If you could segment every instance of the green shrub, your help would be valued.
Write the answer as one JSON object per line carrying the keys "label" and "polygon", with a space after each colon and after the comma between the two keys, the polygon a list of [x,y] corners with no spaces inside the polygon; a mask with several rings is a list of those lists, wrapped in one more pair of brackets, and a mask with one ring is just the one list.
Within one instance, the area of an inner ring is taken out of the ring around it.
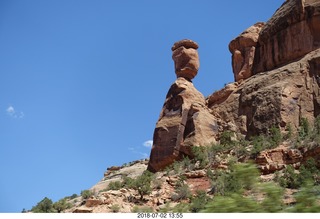
{"label": "green shrub", "polygon": [[53,204],[53,208],[57,211],[56,212],[60,213],[65,210],[72,207],[73,206],[69,203],[68,203],[66,198],[62,198],[64,199],[61,199]]}
{"label": "green shrub", "polygon": [[182,163],[179,161],[175,161],[172,165],[172,167],[174,171],[175,174],[181,173],[182,171]]}
{"label": "green shrub", "polygon": [[200,211],[200,210],[204,209],[205,205],[206,205],[210,198],[209,197],[206,193],[205,191],[199,190],[201,191],[197,191],[196,196],[191,199],[190,207],[189,207],[191,212],[195,213]]}
{"label": "green shrub", "polygon": [[109,183],[107,189],[108,190],[118,190],[122,188],[123,186],[123,184],[119,181],[113,181]]}
{"label": "green shrub", "polygon": [[110,207],[110,208],[113,213],[116,213],[120,211],[120,206],[117,204],[115,204]]}
{"label": "green shrub", "polygon": [[295,205],[291,207],[286,210],[288,212],[295,212],[304,213],[309,212],[311,213],[320,212],[319,198],[320,192],[319,188],[313,186],[313,183],[308,181],[303,188],[301,188],[299,192],[295,194],[296,203]]}
{"label": "green shrub", "polygon": [[195,157],[194,158],[195,161],[199,161],[200,163],[200,168],[203,168],[207,166],[209,162],[208,158],[207,147],[199,146],[200,147],[195,146],[193,147],[192,148],[192,152]]}
{"label": "green shrub", "polygon": [[91,197],[93,194],[93,192],[89,190],[82,190],[81,193],[80,193],[83,199],[87,199]]}
{"label": "green shrub", "polygon": [[230,165],[230,171],[216,171],[215,177],[213,179],[211,183],[212,187],[212,192],[215,194],[225,196],[234,193],[241,193],[244,189],[248,190],[253,189],[257,182],[259,174],[258,170],[253,164],[249,163],[242,163],[238,164]]}
{"label": "green shrub", "polygon": [[276,184],[272,182],[269,183],[264,183],[262,184],[260,189],[265,195],[264,199],[263,200],[260,204],[263,212],[267,212],[271,213],[283,211],[284,205],[282,198],[284,193],[284,190]]}
{"label": "green shrub", "polygon": [[32,207],[31,212],[36,213],[51,213],[55,212],[54,207],[53,209],[53,204],[52,200],[46,197],[38,203],[37,204],[36,206]]}
{"label": "green shrub", "polygon": [[131,179],[132,180],[127,181],[129,188],[131,188],[137,190],[140,196],[141,201],[142,200],[144,195],[150,194],[152,190],[151,185],[152,178],[153,174],[152,173],[148,171],[144,171],[142,175],[138,176],[135,180]]}
{"label": "green shrub", "polygon": [[295,170],[292,165],[289,165],[284,169],[282,177],[280,177],[279,182],[280,186],[281,186],[285,188],[297,189],[298,188],[301,186],[301,181],[299,177],[299,174],[295,172]]}
{"label": "green shrub", "polygon": [[72,195],[65,198],[71,199],[74,199],[78,197],[78,195],[77,194],[74,194]]}
{"label": "green shrub", "polygon": [[303,140],[307,138],[310,133],[310,127],[309,122],[307,118],[301,118],[300,122],[299,135],[299,139]]}
{"label": "green shrub", "polygon": [[176,201],[188,199],[191,195],[191,192],[188,185],[186,184],[182,184],[184,185],[178,185],[175,189],[175,193],[171,196],[171,200]]}
{"label": "green shrub", "polygon": [[287,124],[286,128],[287,132],[284,138],[285,139],[291,139],[293,136],[293,129],[291,123]]}
{"label": "green shrub", "polygon": [[155,189],[161,189],[163,184],[163,181],[160,179],[154,179],[152,182],[154,190]]}
{"label": "green shrub", "polygon": [[255,213],[262,212],[261,206],[259,205],[257,201],[249,197],[244,197],[240,194],[235,193],[228,196],[215,196],[212,201],[211,201],[205,206],[204,210],[200,211],[202,213],[251,213]]}
{"label": "green shrub", "polygon": [[135,180],[127,176],[122,176],[122,186],[126,188],[132,188],[134,185]]}
{"label": "green shrub", "polygon": [[177,213],[189,213],[189,211],[190,205],[187,203],[182,202],[178,204],[173,208],[172,207],[172,212]]}
{"label": "green shrub", "polygon": [[235,142],[232,138],[234,137],[234,132],[228,131],[224,131],[221,133],[220,140],[220,144],[224,146],[229,148],[233,146]]}
{"label": "green shrub", "polygon": [[280,129],[274,126],[273,125],[270,129],[270,135],[269,139],[270,137],[271,146],[274,147],[278,146],[282,140],[282,137]]}
{"label": "green shrub", "polygon": [[262,151],[269,148],[272,148],[272,144],[271,144],[266,136],[260,135],[258,136],[256,136],[252,137],[252,141],[253,147],[251,151],[251,156],[254,158]]}

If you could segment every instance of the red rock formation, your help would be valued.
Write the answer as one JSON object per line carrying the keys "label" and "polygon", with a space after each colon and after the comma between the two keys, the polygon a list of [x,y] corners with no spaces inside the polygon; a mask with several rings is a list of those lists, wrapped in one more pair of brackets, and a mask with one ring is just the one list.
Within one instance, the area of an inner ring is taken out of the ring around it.
{"label": "red rock formation", "polygon": [[155,172],[164,168],[184,156],[192,156],[191,150],[191,146],[207,145],[215,141],[218,130],[217,122],[214,116],[209,113],[204,96],[193,86],[191,79],[196,75],[199,65],[197,50],[198,46],[196,43],[190,40],[183,40],[174,44],[172,48],[176,72],[178,78],[169,90],[162,110],[154,132],[153,141],[153,146],[151,152],[148,170]]}
{"label": "red rock formation", "polygon": [[173,45],[172,50],[173,52],[172,57],[174,61],[175,65],[175,70],[177,77],[183,77],[189,80],[192,80],[197,74],[200,65],[199,62],[199,58],[197,50],[199,45],[195,42],[191,40],[186,39],[177,42]]}
{"label": "red rock formation", "polygon": [[229,48],[233,55],[233,67],[236,83],[231,84],[211,95],[205,100],[200,92],[195,89],[191,81],[196,74],[199,66],[198,55],[196,51],[198,45],[190,40],[179,41],[172,47],[176,73],[178,78],[169,91],[154,133],[154,143],[151,153],[148,170],[158,171],[185,155],[192,156],[189,146],[198,145],[204,146],[219,139],[219,133],[224,130],[231,130],[241,134],[246,137],[267,133],[272,126],[280,127],[283,132],[290,123],[294,131],[300,126],[301,118],[307,118],[311,124],[320,113],[320,0],[287,0],[275,13],[265,25],[258,23],[249,28],[230,43]]}
{"label": "red rock formation", "polygon": [[181,77],[179,77],[171,87],[166,97],[166,99],[154,132],[153,141],[153,146],[151,152],[148,170],[155,172],[164,168],[184,156],[192,156],[191,150],[191,146],[207,145],[215,141],[218,130],[217,122],[214,116],[211,115],[206,105],[205,99],[201,93],[197,91],[191,82]]}
{"label": "red rock formation", "polygon": [[255,75],[260,72],[268,71],[285,64],[287,64],[295,60],[320,47],[320,1],[316,0],[287,0],[283,4],[275,13],[262,29],[260,33],[258,43],[256,49],[253,71]]}
{"label": "red rock formation", "polygon": [[256,47],[258,40],[260,32],[265,23],[260,22],[250,27],[242,33],[236,38],[229,43],[229,49],[232,54],[232,65],[235,81],[238,82],[241,80],[246,79],[252,76],[252,68]]}

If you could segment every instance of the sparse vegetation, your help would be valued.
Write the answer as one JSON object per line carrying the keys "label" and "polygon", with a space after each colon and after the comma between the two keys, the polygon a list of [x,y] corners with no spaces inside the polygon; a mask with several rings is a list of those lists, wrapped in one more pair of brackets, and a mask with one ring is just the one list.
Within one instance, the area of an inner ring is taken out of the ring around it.
{"label": "sparse vegetation", "polygon": [[120,211],[120,206],[117,204],[115,204],[110,207],[110,208],[113,213],[116,213]]}
{"label": "sparse vegetation", "polygon": [[190,208],[189,206],[190,212],[194,213],[198,212],[203,209],[210,199],[210,198],[205,191],[201,190],[198,190],[196,194],[197,195],[191,198]]}
{"label": "sparse vegetation", "polygon": [[[320,178],[319,161],[311,158],[298,165],[288,165],[282,170],[275,173],[274,181],[268,182],[261,182],[259,177],[260,173],[256,166],[248,161],[257,157],[261,151],[277,147],[284,140],[291,145],[297,142],[298,149],[304,148],[311,149],[320,144],[320,116],[315,121],[312,128],[307,119],[302,118],[296,136],[290,123],[286,128],[286,135],[282,136],[279,128],[272,126],[266,135],[253,136],[249,141],[227,130],[221,134],[219,143],[204,147],[197,146],[192,148],[194,157],[185,157],[179,161],[174,162],[170,167],[166,168],[167,175],[174,175],[173,180],[177,175],[179,179],[175,185],[175,189],[171,197],[171,201],[164,202],[160,212],[285,212],[320,212]],[[125,200],[139,205],[133,207],[132,212],[153,212],[152,207],[140,206],[151,198],[145,197],[153,190],[159,190],[153,197],[160,198],[165,179],[155,178],[152,173],[146,171],[135,179],[123,175],[121,180],[110,182],[105,190],[118,190],[122,188],[132,189],[137,192],[132,195]],[[211,192],[198,191],[193,195],[185,177],[188,172],[199,169],[206,169],[207,176],[211,182]],[[71,207],[69,200],[77,198],[77,193],[53,203],[51,199],[45,198],[32,208],[31,212],[62,212]],[[283,199],[285,189],[294,189],[296,202],[289,205],[284,204]],[[95,194],[89,190],[82,190],[81,197],[85,200]],[[119,212],[121,207],[117,204],[110,206],[111,212]],[[221,169],[216,168],[219,164],[223,164]],[[135,197],[136,193],[140,196],[140,200]]]}
{"label": "sparse vegetation", "polygon": [[84,200],[90,198],[93,194],[93,192],[89,190],[82,190],[80,194],[81,194],[81,195]]}
{"label": "sparse vegetation", "polygon": [[53,203],[52,200],[46,197],[40,201],[36,206],[32,207],[31,212],[36,213],[54,213],[55,211],[53,207]]}
{"label": "sparse vegetation", "polygon": [[109,183],[107,189],[108,190],[118,190],[123,187],[123,184],[119,181],[113,181]]}
{"label": "sparse vegetation", "polygon": [[150,194],[151,190],[152,192],[151,183],[153,174],[151,172],[147,171],[145,171],[141,176],[137,177],[137,178],[134,182],[132,186],[133,189],[137,190],[140,196],[141,201],[142,200],[144,195]]}
{"label": "sparse vegetation", "polygon": [[53,207],[57,213],[60,213],[67,209],[72,207],[72,205],[68,202],[66,198],[62,198],[64,199],[61,199],[53,204]]}

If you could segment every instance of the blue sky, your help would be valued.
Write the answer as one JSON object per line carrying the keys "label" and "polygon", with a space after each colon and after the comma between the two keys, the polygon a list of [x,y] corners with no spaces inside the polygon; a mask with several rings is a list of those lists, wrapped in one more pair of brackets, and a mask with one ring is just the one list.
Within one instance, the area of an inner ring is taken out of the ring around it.
{"label": "blue sky", "polygon": [[199,44],[200,67],[197,77],[193,80],[195,87],[206,96],[223,87],[225,83],[232,82],[231,54],[228,49],[229,42],[247,28],[258,21],[267,21],[284,0],[263,1],[245,0],[240,1],[184,0],[164,0],[160,1],[144,0],[11,0],[0,0],[0,206],[0,212],[20,212],[23,208],[30,209],[46,196],[54,201],[89,188],[102,179],[104,171],[109,167],[148,157],[150,153],[150,141],[168,89],[175,79],[174,67],[171,57],[171,47],[175,41],[187,38],[194,40]]}

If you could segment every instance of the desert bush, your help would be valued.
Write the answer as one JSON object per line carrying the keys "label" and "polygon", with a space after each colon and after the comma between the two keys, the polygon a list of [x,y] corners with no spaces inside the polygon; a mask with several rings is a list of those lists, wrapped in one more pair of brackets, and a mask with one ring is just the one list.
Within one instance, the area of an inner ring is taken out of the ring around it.
{"label": "desert bush", "polygon": [[268,182],[270,183],[264,183],[260,186],[260,190],[264,193],[264,198],[262,202],[260,203],[262,211],[265,212],[271,212],[271,213],[283,211],[284,205],[282,198],[284,193],[284,191],[280,186],[273,182]]}
{"label": "desert bush", "polygon": [[307,118],[301,118],[300,123],[300,127],[298,132],[299,136],[298,135],[299,139],[304,140],[307,138],[310,133],[310,126],[309,122]]}
{"label": "desert bush", "polygon": [[53,207],[57,213],[60,213],[65,210],[72,207],[72,206],[69,202],[68,203],[66,198],[62,198],[64,199],[61,199],[58,201],[54,203],[53,202]]}
{"label": "desert bush", "polygon": [[91,197],[94,193],[92,191],[88,190],[82,190],[81,193],[80,193],[83,199],[87,199]]}
{"label": "desert bush", "polygon": [[201,211],[205,206],[210,199],[210,198],[206,193],[205,191],[200,190],[196,192],[196,196],[191,198],[191,202],[189,208],[191,212],[195,213]]}
{"label": "desert bush", "polygon": [[120,211],[120,206],[117,204],[115,204],[110,207],[110,208],[113,213],[116,213]]}
{"label": "desert bush", "polygon": [[253,188],[257,182],[259,174],[258,170],[253,164],[249,163],[241,163],[239,164],[230,165],[230,169],[228,171],[224,171],[220,170],[216,171],[215,176],[211,182],[212,188],[212,192],[215,194],[225,196],[223,195],[228,195],[234,193],[241,193],[243,189],[248,190]]}
{"label": "desert bush", "polygon": [[271,146],[270,142],[269,142],[267,137],[262,135],[258,135],[260,136],[255,136],[251,139],[253,146],[251,152],[251,157],[255,158],[260,152],[268,148],[271,148]]}
{"label": "desert bush", "polygon": [[77,194],[73,194],[70,196],[65,197],[68,199],[74,199],[78,197],[78,195]]}
{"label": "desert bush", "polygon": [[192,146],[192,152],[195,157],[194,158],[195,161],[199,161],[200,163],[200,168],[203,168],[207,166],[209,162],[208,158],[207,147],[202,146],[196,147],[198,146],[194,146],[193,148]]}
{"label": "desert bush", "polygon": [[107,189],[108,190],[118,190],[123,187],[123,184],[119,181],[112,181],[108,184]]}
{"label": "desert bush", "polygon": [[269,137],[271,145],[272,148],[273,146],[273,148],[279,145],[282,140],[282,135],[280,129],[274,126],[272,126],[269,131],[270,132]]}
{"label": "desert bush", "polygon": [[284,170],[281,176],[280,172],[276,172],[275,181],[279,183],[282,187],[286,188],[297,189],[302,186],[303,186],[305,182],[311,182],[315,184],[313,185],[316,185],[320,183],[319,179],[320,177],[320,171],[317,167],[317,163],[316,162],[313,158],[309,158],[299,169],[299,171],[295,171],[295,170],[292,165],[288,165]]}
{"label": "desert bush", "polygon": [[122,187],[128,188],[132,188],[135,181],[135,180],[127,176],[122,176]]}
{"label": "desert bush", "polygon": [[153,180],[152,181],[152,185],[154,186],[151,186],[155,189],[161,189],[163,184],[163,181],[160,179],[155,179]]}
{"label": "desert bush", "polygon": [[208,202],[209,203],[205,206],[204,210],[200,211],[202,213],[251,213],[255,213],[262,212],[261,206],[258,203],[258,202],[250,197],[245,197],[240,194],[236,193],[234,193],[228,196],[215,196],[212,201]]}
{"label": "desert bush", "polygon": [[174,201],[184,200],[189,198],[191,196],[191,192],[189,186],[186,184],[181,184],[183,185],[178,185],[175,189],[175,193],[171,196],[171,200]]}
{"label": "desert bush", "polygon": [[285,188],[297,189],[298,188],[301,186],[301,182],[299,178],[299,175],[295,170],[292,165],[287,165],[283,172],[282,176],[278,179],[279,185]]}
{"label": "desert bush", "polygon": [[142,175],[138,176],[136,179],[132,179],[128,177],[124,178],[123,182],[125,187],[134,189],[139,192],[140,198],[142,200],[144,195],[150,194],[150,193],[152,190],[151,183],[153,174],[152,173],[148,171],[144,171]]}
{"label": "desert bush", "polygon": [[32,207],[31,212],[36,213],[54,213],[55,211],[53,207],[53,203],[52,200],[46,197],[43,199],[39,202],[38,202],[36,206]]}
{"label": "desert bush", "polygon": [[221,133],[220,140],[220,144],[224,146],[229,148],[233,146],[235,143],[236,142],[232,139],[234,136],[235,135],[234,132],[230,131],[224,131]]}
{"label": "desert bush", "polygon": [[285,134],[284,139],[286,139],[287,140],[292,138],[293,136],[293,131],[292,124],[290,123],[288,123],[286,127],[286,129],[287,133]]}
{"label": "desert bush", "polygon": [[292,212],[307,213],[307,212],[311,213],[320,212],[320,206],[319,201],[320,201],[319,197],[320,193],[320,189],[319,187],[315,187],[313,186],[313,182],[307,181],[305,185],[295,194],[296,204],[286,209],[287,212]]}

